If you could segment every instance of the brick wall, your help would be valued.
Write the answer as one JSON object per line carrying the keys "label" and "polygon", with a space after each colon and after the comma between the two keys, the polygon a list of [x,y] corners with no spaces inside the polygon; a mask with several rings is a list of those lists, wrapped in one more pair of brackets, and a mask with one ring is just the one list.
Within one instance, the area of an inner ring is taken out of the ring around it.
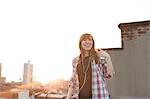
{"label": "brick wall", "polygon": [[142,21],[142,22],[122,23],[118,25],[121,30],[122,38],[122,48],[118,49],[113,49],[108,52],[111,54],[112,60],[116,74],[112,80],[108,81],[109,85],[109,89],[112,96],[117,97],[131,96],[134,97],[143,97],[150,97],[150,21]]}

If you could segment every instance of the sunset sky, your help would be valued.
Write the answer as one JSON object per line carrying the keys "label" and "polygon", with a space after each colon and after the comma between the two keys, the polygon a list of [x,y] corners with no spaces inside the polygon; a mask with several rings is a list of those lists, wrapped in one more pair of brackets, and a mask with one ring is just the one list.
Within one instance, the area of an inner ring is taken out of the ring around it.
{"label": "sunset sky", "polygon": [[29,59],[34,67],[33,76],[34,80],[44,82],[55,79],[60,78],[69,79],[72,72],[72,67],[71,63],[73,58],[79,55],[78,42],[80,35],[86,32],[90,33],[94,36],[96,44],[96,48],[115,48],[121,47],[121,34],[117,24],[121,23],[150,20],[150,15],[149,10],[150,8],[148,0],[92,0],[23,0],[0,0],[0,62],[2,65],[2,76],[7,77],[6,80],[9,81],[19,81],[19,79],[23,77],[23,66]]}

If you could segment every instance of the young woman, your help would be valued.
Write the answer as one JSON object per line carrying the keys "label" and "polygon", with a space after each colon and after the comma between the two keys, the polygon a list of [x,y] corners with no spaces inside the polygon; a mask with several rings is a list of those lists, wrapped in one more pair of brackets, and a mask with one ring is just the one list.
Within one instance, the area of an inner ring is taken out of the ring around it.
{"label": "young woman", "polygon": [[[73,74],[70,80],[69,88],[67,96],[67,99],[72,99],[73,97],[77,99],[77,98],[82,99],[109,99],[109,95],[106,82],[106,78],[109,78],[113,76],[113,67],[110,56],[109,54],[102,50],[97,51],[95,48],[95,45],[94,40],[91,34],[85,33],[80,38],[79,42],[80,54],[78,57],[74,58],[72,62],[73,68]],[[77,94],[73,96],[73,95],[76,90]]]}

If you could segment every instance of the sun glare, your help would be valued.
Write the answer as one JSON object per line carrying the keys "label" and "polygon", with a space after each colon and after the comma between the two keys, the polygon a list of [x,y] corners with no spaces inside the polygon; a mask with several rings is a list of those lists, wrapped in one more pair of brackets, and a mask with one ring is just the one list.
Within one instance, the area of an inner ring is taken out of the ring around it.
{"label": "sun glare", "polygon": [[[32,2],[24,4],[25,2],[20,4],[13,2],[9,4],[5,3],[6,4],[0,3],[1,7],[6,9],[2,11],[2,15],[0,19],[3,19],[0,24],[3,27],[0,30],[1,36],[0,43],[1,47],[0,56],[0,61],[3,65],[2,74],[6,79],[8,81],[21,81],[23,74],[24,62],[29,59],[33,65],[33,81],[36,81],[46,83],[51,80],[62,79],[68,80],[72,72],[72,67],[71,65],[72,59],[78,55],[78,40],[81,34],[87,32],[91,32],[95,38],[95,42],[96,48],[114,48],[114,46],[120,46],[121,38],[117,27],[121,20],[118,16],[116,21],[111,19],[116,15],[121,15],[120,11],[110,16],[110,13],[105,13],[109,15],[100,14],[96,12],[106,12],[102,10],[104,9],[107,11],[104,6],[99,6],[99,3],[94,3],[94,2],[87,4],[84,8],[81,4],[86,2],[77,2],[79,1],[73,3],[69,2],[65,3],[64,1],[60,4],[56,6],[57,2],[51,1],[46,2],[48,3],[42,2]],[[28,5],[27,9],[24,8]],[[76,8],[76,6],[77,5],[80,7]]]}
{"label": "sun glare", "polygon": [[65,74],[65,70],[64,70],[60,68],[59,70],[55,70],[57,69],[53,67],[53,70],[51,66],[51,70],[46,70],[48,71],[43,70],[42,72],[42,69],[40,74],[36,74],[35,81],[40,82],[44,84],[47,84],[48,82],[55,81],[59,79],[69,80],[68,79],[70,78],[70,74]]}

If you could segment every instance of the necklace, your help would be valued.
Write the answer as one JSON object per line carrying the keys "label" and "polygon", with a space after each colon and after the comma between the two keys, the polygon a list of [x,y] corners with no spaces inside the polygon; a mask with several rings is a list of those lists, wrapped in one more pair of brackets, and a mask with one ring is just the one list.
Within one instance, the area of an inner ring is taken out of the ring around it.
{"label": "necklace", "polygon": [[83,70],[83,74],[86,74],[90,66],[90,64],[91,58],[89,56],[87,63],[88,61],[87,66],[85,66],[85,62],[83,60],[82,62]]}
{"label": "necklace", "polygon": [[87,67],[85,71],[85,69],[84,62],[82,60],[81,64],[83,67],[84,80],[82,85],[79,89],[79,94],[81,90],[85,84],[87,77],[87,75],[86,74],[90,66],[90,64],[91,58],[89,56]]}

